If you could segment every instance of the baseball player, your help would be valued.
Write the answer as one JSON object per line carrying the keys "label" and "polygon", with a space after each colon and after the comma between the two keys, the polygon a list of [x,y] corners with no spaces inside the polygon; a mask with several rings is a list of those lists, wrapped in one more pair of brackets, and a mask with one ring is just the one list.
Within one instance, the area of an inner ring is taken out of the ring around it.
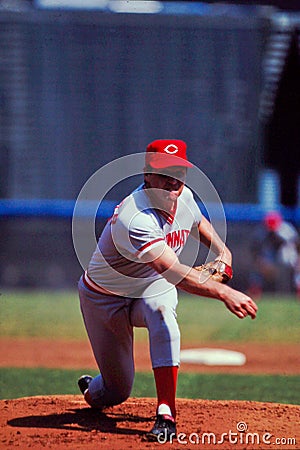
{"label": "baseball player", "polygon": [[222,271],[231,277],[232,256],[230,251],[217,234],[208,220],[202,216],[190,189],[185,185],[186,171],[192,165],[187,159],[185,142],[173,139],[169,140],[156,140],[147,146],[145,157],[144,182],[117,206],[111,219],[107,222],[87,269],[79,281],[79,295],[83,318],[100,374],[94,378],[84,374],[77,382],[89,406],[101,408],[122,403],[130,396],[134,377],[133,340],[133,327],[146,327],[149,334],[150,353],[157,394],[156,422],[146,436],[150,440],[157,440],[161,433],[168,441],[176,437],[176,409],[175,400],[178,369],[180,362],[180,333],[176,318],[177,287],[191,294],[213,298],[222,301],[229,310],[240,318],[256,316],[257,306],[250,297],[219,282],[210,277],[202,280],[198,271],[181,263],[178,258],[189,236],[192,235],[214,251],[217,263],[222,261]]}
{"label": "baseball player", "polygon": [[253,260],[253,270],[250,274],[249,281],[250,281],[249,290],[250,295],[258,297],[262,295],[263,290],[278,291],[296,291],[297,295],[300,296],[300,237],[296,228],[290,223],[284,220],[282,214],[278,211],[269,211],[265,215],[262,222],[255,231],[253,235],[253,241],[250,248],[252,252]]}

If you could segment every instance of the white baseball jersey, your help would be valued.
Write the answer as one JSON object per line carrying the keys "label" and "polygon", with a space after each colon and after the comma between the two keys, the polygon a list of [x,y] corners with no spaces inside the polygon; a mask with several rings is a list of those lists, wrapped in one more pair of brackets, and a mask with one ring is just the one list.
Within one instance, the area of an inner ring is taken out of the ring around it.
{"label": "white baseball jersey", "polygon": [[185,186],[177,201],[177,206],[172,216],[163,211],[155,209],[152,205],[146,190],[142,184],[120,203],[115,209],[114,214],[104,228],[95,251],[88,266],[88,275],[94,282],[113,293],[128,297],[138,297],[141,291],[155,280],[162,277],[147,264],[141,262],[141,256],[155,247],[163,244],[171,247],[178,256],[181,252],[193,227],[197,227],[201,220],[201,213],[190,189]]}

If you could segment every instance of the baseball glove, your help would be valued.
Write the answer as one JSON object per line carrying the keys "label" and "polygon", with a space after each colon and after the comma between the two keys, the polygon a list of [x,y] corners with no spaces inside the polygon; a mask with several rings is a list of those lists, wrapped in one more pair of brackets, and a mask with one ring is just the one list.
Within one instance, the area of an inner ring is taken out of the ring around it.
{"label": "baseball glove", "polygon": [[233,275],[232,268],[228,265],[222,261],[216,260],[218,261],[212,261],[202,265],[193,267],[197,271],[201,272],[201,278],[204,282],[208,278],[212,278],[213,280],[224,284],[231,280]]}

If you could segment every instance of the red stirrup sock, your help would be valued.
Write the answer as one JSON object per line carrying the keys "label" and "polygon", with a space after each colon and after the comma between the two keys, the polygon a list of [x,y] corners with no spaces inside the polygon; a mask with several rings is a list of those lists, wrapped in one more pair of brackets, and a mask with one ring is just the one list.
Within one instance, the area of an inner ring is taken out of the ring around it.
{"label": "red stirrup sock", "polygon": [[171,410],[173,418],[176,419],[176,407],[175,403],[177,382],[178,370],[178,366],[166,366],[166,367],[153,368],[155,380],[157,395],[157,401],[158,399],[157,407],[162,404],[165,404],[169,406]]}

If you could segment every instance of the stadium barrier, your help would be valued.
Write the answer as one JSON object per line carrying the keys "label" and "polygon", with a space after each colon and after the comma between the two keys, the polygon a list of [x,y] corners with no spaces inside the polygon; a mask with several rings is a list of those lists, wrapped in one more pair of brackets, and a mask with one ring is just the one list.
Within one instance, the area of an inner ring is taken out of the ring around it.
{"label": "stadium barrier", "polygon": [[[75,200],[49,199],[2,199],[0,202],[0,218],[17,218],[21,217],[28,218],[55,218],[68,219],[72,218],[75,205]],[[259,204],[224,203],[224,209],[227,222],[258,222],[262,220],[267,210],[266,206]],[[97,218],[106,219],[112,215],[117,202],[109,200],[104,200],[98,208],[98,202],[92,201],[86,201],[83,207],[80,208],[80,213],[84,217],[91,217],[97,210]],[[275,209],[279,209],[285,219],[292,222],[296,225],[300,225],[300,207],[285,207],[280,205]],[[214,219],[218,220],[218,215],[220,210],[219,205],[209,204],[209,210]],[[206,215],[206,209],[200,204],[201,211]]]}

